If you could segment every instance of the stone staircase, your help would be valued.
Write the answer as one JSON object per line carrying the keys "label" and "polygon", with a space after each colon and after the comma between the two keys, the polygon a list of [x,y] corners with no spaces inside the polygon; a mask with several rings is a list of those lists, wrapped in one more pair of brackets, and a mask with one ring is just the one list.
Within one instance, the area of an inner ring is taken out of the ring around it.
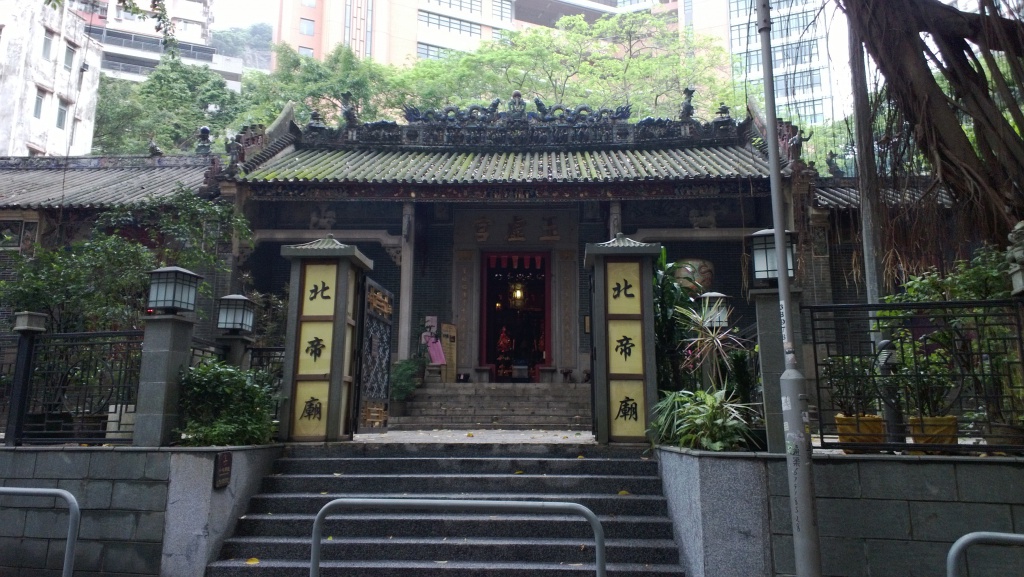
{"label": "stone staircase", "polygon": [[390,417],[388,427],[393,430],[471,429],[540,430],[591,430],[591,384],[584,383],[427,383],[416,390],[407,403],[407,416]]}
{"label": "stone staircase", "polygon": [[[334,498],[464,499],[578,502],[596,513],[605,531],[608,575],[619,577],[650,577],[656,575],[683,576],[656,462],[641,458],[644,447],[613,448],[579,444],[369,444],[291,445],[275,466],[275,473],[264,480],[262,492],[251,499],[248,512],[239,520],[235,535],[224,543],[220,559],[208,566],[206,577],[264,576],[309,576],[311,530],[316,512]],[[595,575],[593,533],[585,519],[569,515],[409,511],[339,511],[330,515],[324,527],[321,575],[363,577],[567,577]]]}

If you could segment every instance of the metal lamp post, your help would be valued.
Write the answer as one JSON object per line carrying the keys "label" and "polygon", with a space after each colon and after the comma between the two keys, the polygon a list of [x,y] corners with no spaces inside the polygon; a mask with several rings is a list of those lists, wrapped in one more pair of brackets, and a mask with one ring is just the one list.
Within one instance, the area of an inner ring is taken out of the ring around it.
{"label": "metal lamp post", "polygon": [[725,305],[725,300],[729,298],[727,295],[717,292],[707,292],[697,296],[701,300],[705,310],[709,312],[704,325],[710,328],[724,328],[729,326],[729,319],[730,309]]}
{"label": "metal lamp post", "polygon": [[[807,396],[805,390],[805,379],[798,369],[793,327],[787,320],[790,316],[791,304],[790,280],[788,274],[777,275],[778,282],[785,370],[780,379],[782,410],[783,416],[796,575],[800,577],[821,577],[821,558],[813,484],[810,439],[805,429],[805,417],[807,413]],[[766,124],[773,220],[774,247],[786,246],[783,196],[782,192],[771,39],[770,0],[757,0],[757,22],[761,45]],[[789,270],[788,251],[776,250],[777,271]]]}

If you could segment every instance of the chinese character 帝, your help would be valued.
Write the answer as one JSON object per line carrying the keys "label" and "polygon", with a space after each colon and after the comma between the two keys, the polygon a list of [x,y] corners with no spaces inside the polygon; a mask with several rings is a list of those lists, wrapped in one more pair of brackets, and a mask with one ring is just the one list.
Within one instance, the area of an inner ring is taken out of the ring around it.
{"label": "chinese character \u5e1d", "polygon": [[626,360],[630,357],[635,344],[629,336],[625,335],[616,341],[615,352],[621,354]]}

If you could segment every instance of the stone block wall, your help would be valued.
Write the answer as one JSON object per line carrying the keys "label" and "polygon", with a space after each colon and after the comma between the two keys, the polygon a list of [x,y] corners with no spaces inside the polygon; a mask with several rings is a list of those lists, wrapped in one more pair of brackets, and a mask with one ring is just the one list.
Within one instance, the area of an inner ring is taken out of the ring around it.
{"label": "stone block wall", "polygon": [[[68,447],[0,448],[0,483],[5,487],[59,488],[71,492],[77,500],[82,514],[75,559],[76,577],[122,577],[150,575],[202,576],[210,550],[215,554],[224,538],[280,451],[279,447],[232,449],[234,460],[231,484],[227,490],[212,489],[214,454],[221,449],[148,449],[128,447]],[[0,575],[7,577],[45,577],[61,575],[68,525],[68,509],[63,499],[16,496],[4,496],[0,498]],[[183,562],[179,550],[187,544],[200,553]],[[188,518],[201,527],[190,534],[182,522]],[[170,559],[175,561],[173,572],[160,569]]]}
{"label": "stone block wall", "polygon": [[[814,477],[823,577],[945,577],[945,558],[953,542],[966,533],[977,531],[1024,533],[1024,458],[866,455],[820,455],[814,457]],[[795,572],[785,456],[762,453],[717,453],[662,448],[658,454],[683,566],[691,577],[738,574],[750,577],[791,577]],[[973,546],[969,548],[963,577],[1019,575],[1024,562],[1024,547]]]}
{"label": "stone block wall", "polygon": [[[1024,533],[1024,459],[927,456],[849,456],[815,458],[814,474],[824,575],[839,577],[897,576],[918,577],[945,577],[945,556],[953,542],[966,533],[977,531]],[[775,576],[794,575],[792,537],[785,460],[772,460],[768,467],[768,484],[771,502],[771,527]],[[965,576],[1016,575],[1024,565],[1024,548],[976,546],[969,549]]]}

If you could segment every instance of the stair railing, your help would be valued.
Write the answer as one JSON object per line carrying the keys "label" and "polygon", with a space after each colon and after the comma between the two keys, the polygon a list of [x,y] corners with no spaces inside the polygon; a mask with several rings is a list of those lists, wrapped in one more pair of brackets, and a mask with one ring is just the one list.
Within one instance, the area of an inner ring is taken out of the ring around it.
{"label": "stair railing", "polygon": [[595,536],[595,555],[596,577],[606,577],[606,560],[604,531],[599,519],[590,509],[577,503],[561,502],[504,501],[427,499],[375,499],[341,498],[330,501],[320,509],[313,524],[312,535],[310,577],[319,577],[323,526],[328,513],[338,509],[371,509],[404,510],[412,509],[478,511],[482,512],[533,513],[557,513],[583,516],[590,524]]}
{"label": "stair railing", "polygon": [[72,577],[74,570],[74,555],[78,537],[81,515],[77,500],[70,492],[60,489],[32,488],[17,488],[5,487],[0,489],[0,496],[8,495],[19,496],[61,497],[68,503],[69,512],[68,529],[63,565],[62,577]]}
{"label": "stair railing", "polygon": [[965,556],[967,548],[973,544],[1005,545],[1014,546],[1024,546],[1024,534],[989,532],[973,532],[964,535],[954,542],[947,555],[947,577],[960,577],[959,567],[961,559]]}

